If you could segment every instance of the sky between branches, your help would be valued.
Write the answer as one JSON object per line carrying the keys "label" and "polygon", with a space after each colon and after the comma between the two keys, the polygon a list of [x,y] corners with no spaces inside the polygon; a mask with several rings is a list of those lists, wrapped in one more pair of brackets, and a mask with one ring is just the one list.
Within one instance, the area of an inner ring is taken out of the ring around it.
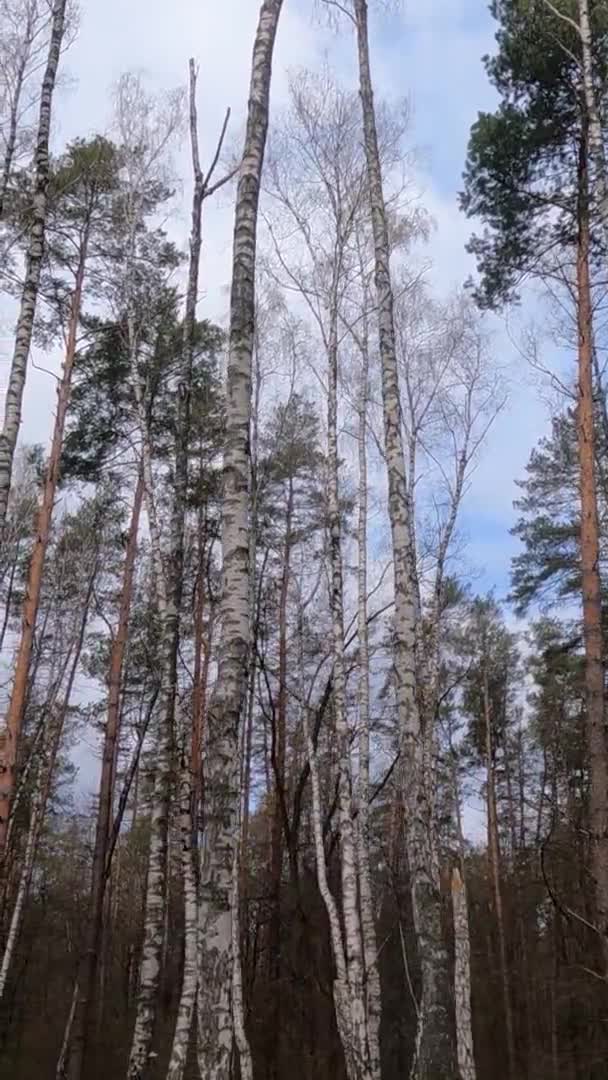
{"label": "sky between branches", "polygon": [[[70,139],[110,129],[112,84],[124,70],[138,70],[152,90],[185,85],[189,55],[199,62],[199,120],[203,158],[208,161],[227,106],[232,108],[231,132],[238,136],[244,115],[251,51],[258,5],[252,0],[224,0],[219,4],[195,0],[85,0],[79,35],[63,62],[65,84],[55,98],[54,147],[58,150]],[[432,259],[431,281],[441,293],[459,285],[475,268],[464,247],[471,228],[456,205],[469,129],[479,109],[493,106],[493,97],[480,58],[493,47],[493,25],[485,0],[429,0],[416,4],[405,1],[400,12],[374,12],[371,21],[372,58],[377,97],[409,98],[411,113],[410,145],[416,150],[416,181],[422,201],[436,223],[425,257]],[[509,382],[509,403],[491,431],[463,509],[460,528],[467,542],[464,558],[479,590],[495,587],[500,598],[507,592],[510,556],[517,546],[508,533],[515,516],[511,504],[531,448],[547,423],[546,408],[532,383],[528,368],[511,339],[516,332],[501,319],[494,319],[494,346]],[[287,99],[287,71],[298,67],[319,68],[328,60],[340,83],[356,88],[354,41],[344,24],[338,36],[314,13],[312,0],[289,0],[285,7],[275,55],[272,107],[276,112]],[[229,193],[205,208],[200,316],[226,323],[232,224],[232,197]],[[30,442],[48,440],[54,399],[52,376],[31,367],[24,409],[23,438]],[[189,224],[190,180],[186,145],[176,160],[176,171],[184,178],[168,230],[176,241],[186,246]],[[529,300],[515,320],[520,323],[533,308]],[[33,364],[50,364],[34,351]]]}

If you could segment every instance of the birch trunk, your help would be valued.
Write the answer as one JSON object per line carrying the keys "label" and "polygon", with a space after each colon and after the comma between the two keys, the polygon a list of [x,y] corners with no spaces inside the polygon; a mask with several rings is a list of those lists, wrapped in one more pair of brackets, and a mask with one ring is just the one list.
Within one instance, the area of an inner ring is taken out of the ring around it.
{"label": "birch trunk", "polygon": [[454,979],[456,1026],[459,1080],[476,1080],[475,1058],[472,1036],[470,956],[468,909],[465,883],[457,867],[454,867],[451,882],[454,934]]}
{"label": "birch trunk", "polygon": [[197,887],[194,858],[192,808],[192,775],[187,756],[183,753],[181,768],[180,803],[180,842],[185,914],[184,966],[181,992],[170,1060],[167,1073],[167,1080],[182,1080],[186,1063],[197,993],[198,966],[197,959],[198,917]]}
{"label": "birch trunk", "polygon": [[70,1008],[66,1022],[62,1043],[57,1063],[55,1076],[57,1080],[65,1080],[66,1074],[67,1059],[71,1037],[72,1027],[77,1006],[78,997],[79,991],[78,982],[75,980],[72,996]]}
{"label": "birch trunk", "polygon": [[142,445],[141,467],[144,480],[144,498],[150,531],[152,560],[161,630],[160,659],[159,722],[160,728],[157,745],[150,825],[150,840],[144,910],[144,937],[141,956],[135,1022],[127,1073],[128,1080],[142,1080],[147,1071],[155,1024],[162,963],[167,885],[167,847],[170,794],[170,777],[173,731],[173,708],[175,697],[175,669],[174,648],[177,614],[166,578],[155,502],[150,435],[140,378],[137,369],[136,337],[132,326],[129,331],[134,388]]}
{"label": "birch trunk", "polygon": [[366,0],[353,0],[358,42],[359,74],[375,259],[375,281],[377,297],[384,422],[384,437],[388,479],[395,590],[395,674],[406,804],[406,830],[414,922],[421,973],[421,994],[413,1075],[422,1080],[452,1080],[457,1070],[450,1002],[450,981],[447,951],[442,935],[440,885],[437,874],[432,810],[421,770],[423,753],[422,736],[415,681],[416,619],[416,585],[410,526],[412,510],[409,498],[403,444],[387,221],[383,191],[370,66]]}
{"label": "birch trunk", "polygon": [[358,425],[359,500],[357,536],[358,558],[358,611],[359,677],[358,681],[359,725],[358,741],[359,749],[357,854],[362,937],[364,954],[366,1013],[370,1077],[379,1080],[381,1073],[380,1044],[381,992],[377,958],[377,945],[373,901],[370,862],[369,782],[370,750],[370,693],[369,638],[367,615],[367,511],[368,507],[367,472],[367,425],[369,368],[367,324],[365,320],[361,358],[362,362]]}
{"label": "birch trunk", "polygon": [[475,1080],[476,1075],[471,1006],[470,941],[467,892],[465,872],[465,844],[462,820],[460,788],[457,759],[453,743],[452,721],[448,720],[449,750],[453,803],[459,854],[460,870],[455,866],[452,876],[452,901],[455,949],[454,962],[454,988],[457,1052],[460,1072],[459,1080]]}
{"label": "birch trunk", "polygon": [[234,234],[224,462],[224,494],[222,508],[223,579],[218,681],[209,710],[205,786],[206,824],[203,845],[201,888],[199,1030],[199,1069],[204,1080],[228,1080],[233,1037],[231,990],[233,970],[232,925],[232,875],[238,813],[238,773],[239,726],[246,689],[250,639],[249,520],[251,372],[254,337],[256,238],[260,182],[267,135],[272,58],[282,0],[263,0],[254,44],[246,135],[237,193]]}
{"label": "birch trunk", "polygon": [[[133,384],[142,445],[142,464],[146,510],[150,528],[152,556],[161,629],[161,641],[159,710],[160,726],[152,804],[144,922],[144,940],[141,959],[135,1023],[127,1074],[128,1080],[141,1080],[147,1073],[155,1026],[165,939],[165,922],[167,899],[167,853],[171,763],[173,744],[180,611],[183,585],[183,544],[186,501],[194,315],[196,302],[200,245],[200,208],[202,201],[198,203],[198,182],[195,177],[195,190],[188,290],[177,391],[178,415],[175,436],[175,477],[171,520],[170,557],[165,566],[155,499],[149,418],[137,364],[137,339],[133,311],[129,312],[128,326]],[[132,223],[131,246],[135,245],[136,218]],[[191,94],[195,88],[194,71],[191,67]]]}
{"label": "birch trunk", "polygon": [[[49,539],[56,491],[59,478],[59,469],[65,424],[69,402],[72,372],[75,359],[89,234],[85,233],[81,248],[71,305],[67,343],[61,379],[58,389],[56,412],[51,447],[41,501],[36,520],[36,537],[28,571],[23,610],[22,630],[17,656],[12,691],[6,719],[6,740],[0,765],[0,858],[5,849],[11,806],[15,788],[18,753],[25,708],[29,673],[41,591],[43,571]],[[2,495],[0,490],[0,516]]]}
{"label": "birch trunk", "polygon": [[[244,801],[248,790],[243,782],[246,764],[246,754],[248,738],[247,726],[243,724],[240,742],[239,767],[241,779],[241,792],[239,800],[239,813],[237,827],[237,842],[234,852],[232,906],[232,948],[233,962],[232,985],[233,1017],[235,1041],[239,1056],[239,1068],[241,1080],[253,1080],[253,1061],[245,1026],[245,1007],[243,987],[241,944],[241,927],[240,914],[241,908],[240,885],[242,878],[242,847],[244,808]],[[255,576],[251,573],[251,589],[255,584]]]}
{"label": "birch trunk", "polygon": [[342,996],[341,1005],[348,1014],[348,1021],[341,1030],[349,1078],[353,1080],[369,1076],[366,1012],[364,999],[362,939],[358,902],[358,878],[352,808],[352,785],[350,755],[350,736],[346,713],[346,686],[344,645],[343,578],[339,492],[338,417],[338,311],[337,282],[339,270],[336,266],[332,293],[328,342],[328,505],[331,582],[330,587],[330,606],[332,622],[333,694],[335,725],[338,743],[338,808],[340,824],[340,851],[342,902],[346,956],[346,994]]}
{"label": "birch trunk", "polygon": [[[319,777],[316,753],[311,735],[306,703],[302,710],[303,725],[307,748],[311,782],[312,802],[312,820],[316,867],[319,890],[327,912],[330,930],[330,937],[336,974],[333,986],[334,1002],[338,1032],[347,1055],[352,1042],[347,1004],[348,1000],[348,985],[342,928],[338,908],[328,883],[324,842]],[[347,1073],[350,1078],[353,1063],[347,1059]]]}
{"label": "birch trunk", "polygon": [[96,827],[91,876],[90,901],[85,953],[77,980],[79,988],[72,1024],[72,1041],[68,1067],[69,1080],[79,1080],[83,1074],[90,1018],[93,1013],[97,970],[102,932],[105,888],[108,874],[108,855],[114,791],[115,767],[120,725],[120,696],[122,673],[127,640],[140,514],[143,500],[143,473],[140,469],[134,496],[124,564],[118,624],[110,649],[108,707],[102,752]]}
{"label": "birch trunk", "polygon": [[[46,68],[42,85],[35,157],[35,181],[31,209],[31,222],[20,308],[16,327],[14,348],[8,385],[6,391],[3,429],[0,435],[0,536],[4,533],[12,473],[13,459],[21,422],[22,403],[36,310],[43,258],[49,176],[49,144],[52,101],[64,32],[67,0],[55,0],[52,12],[51,33]],[[3,815],[0,809],[0,848],[3,844],[2,827]]]}
{"label": "birch trunk", "polygon": [[[174,643],[172,659],[173,698],[175,693],[179,611],[181,607],[184,554],[184,526],[188,487],[188,464],[193,353],[202,236],[201,231],[202,211],[205,189],[199,154],[196,91],[197,76],[194,60],[189,61],[189,101],[190,135],[193,176],[189,268],[182,338],[182,351],[179,376],[171,555],[173,578],[173,603],[176,621],[173,631]],[[185,752],[182,765],[180,824],[185,927],[185,950],[182,986],[167,1080],[181,1080],[185,1067],[197,993],[198,906],[194,840],[198,799],[198,780],[192,787],[191,768],[185,761]],[[196,703],[197,713],[193,720],[193,747],[195,754],[192,767],[200,769],[200,708],[203,701],[199,698]],[[200,589],[200,605],[204,596],[204,584],[201,576]],[[202,629],[202,605],[200,619]]]}
{"label": "birch trunk", "polygon": [[38,774],[34,781],[34,792],[23,863],[15,902],[12,913],[0,970],[0,1002],[3,998],[8,976],[20,933],[23,910],[29,890],[33,868],[42,811],[42,777]]}
{"label": "birch trunk", "polygon": [[499,943],[499,952],[506,1039],[508,1074],[511,1080],[515,1080],[516,1070],[514,1028],[511,995],[511,990],[504,923],[500,859],[500,847],[498,829],[492,730],[492,714],[488,687],[487,674],[484,670],[483,698],[484,703],[486,766],[486,790],[488,841],[488,853]]}
{"label": "birch trunk", "polygon": [[[275,723],[273,718],[272,743],[272,762],[274,777],[273,805],[272,810],[270,868],[272,908],[270,915],[268,941],[270,982],[273,986],[273,1023],[277,1033],[281,1031],[281,890],[284,854],[283,832],[284,828],[286,734],[287,710],[287,668],[288,662],[287,611],[291,564],[292,522],[294,503],[293,483],[290,477],[288,488],[284,545],[279,604],[279,625],[278,629],[279,645],[278,696]],[[272,1056],[269,1071],[270,1077],[278,1078],[278,1057],[280,1046],[280,1037],[273,1039],[270,1049]]]}
{"label": "birch trunk", "polygon": [[583,82],[589,141],[589,158],[594,171],[593,183],[597,188],[597,193],[601,223],[606,237],[608,238],[608,176],[601,119],[595,85],[593,58],[593,34],[590,21],[589,0],[578,0],[579,29],[581,41]]}

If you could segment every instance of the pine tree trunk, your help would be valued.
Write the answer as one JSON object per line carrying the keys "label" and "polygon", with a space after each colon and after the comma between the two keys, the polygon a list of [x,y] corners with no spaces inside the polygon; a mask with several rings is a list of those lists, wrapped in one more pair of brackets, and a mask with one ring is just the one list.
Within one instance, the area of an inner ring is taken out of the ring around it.
{"label": "pine tree trunk", "polygon": [[454,981],[457,1045],[459,1072],[459,1080],[476,1080],[474,1049],[472,1037],[470,951],[468,908],[465,882],[456,866],[452,874],[452,896],[454,935]]}
{"label": "pine tree trunk", "polygon": [[263,0],[254,44],[245,146],[240,170],[235,216],[227,389],[222,518],[223,579],[218,678],[208,716],[207,754],[204,768],[205,824],[201,878],[199,1066],[203,1080],[228,1080],[233,1038],[231,990],[233,973],[232,938],[232,875],[238,815],[239,759],[239,727],[246,690],[250,640],[249,522],[251,371],[254,340],[256,239],[260,182],[267,135],[272,57],[282,0]]}
{"label": "pine tree trunk", "polygon": [[0,970],[0,999],[3,995],[20,932],[24,907],[28,895],[40,831],[44,820],[56,764],[76,674],[83,646],[91,600],[98,567],[95,560],[89,581],[76,640],[70,650],[71,662],[64,696],[56,717],[53,722],[54,703],[49,705],[40,753],[40,764],[34,787],[34,792],[23,867],[5,949]]}
{"label": "pine tree trunk", "polygon": [[72,1025],[72,1038],[68,1069],[69,1080],[80,1080],[83,1075],[90,1018],[93,1012],[97,969],[102,932],[104,899],[108,865],[108,849],[112,817],[116,755],[118,744],[120,720],[120,698],[123,664],[127,641],[139,523],[144,491],[143,474],[140,467],[133,503],[124,564],[118,623],[110,651],[108,689],[108,706],[102,753],[95,839],[91,875],[91,883],[85,951],[78,977],[79,990]]}
{"label": "pine tree trunk", "polygon": [[418,1080],[453,1080],[457,1070],[450,1000],[450,978],[447,951],[442,934],[440,885],[437,873],[432,807],[422,770],[422,736],[415,681],[416,621],[416,575],[411,540],[411,514],[404,455],[394,321],[388,231],[382,181],[370,67],[366,0],[354,0],[358,43],[360,86],[375,258],[375,278],[378,312],[384,422],[385,457],[387,465],[395,592],[395,671],[406,806],[406,830],[414,922],[421,973],[421,990],[414,1070]]}
{"label": "pine tree trunk", "polygon": [[44,565],[49,538],[56,491],[59,478],[59,469],[65,424],[69,402],[72,372],[76,353],[77,335],[87,254],[88,236],[84,236],[81,248],[71,307],[66,351],[57,396],[57,405],[51,447],[41,501],[36,520],[36,537],[29,566],[23,609],[22,631],[17,656],[13,684],[6,722],[6,740],[0,764],[0,859],[5,849],[12,800],[14,792],[21,731],[23,723],[30,666],[40,598]]}
{"label": "pine tree trunk", "polygon": [[[67,0],[55,0],[52,13],[52,24],[47,63],[42,85],[35,159],[36,166],[34,191],[31,208],[31,223],[20,309],[17,322],[13,355],[8,385],[6,392],[4,421],[0,439],[0,536],[4,533],[12,473],[13,459],[21,422],[22,403],[36,310],[43,257],[49,177],[49,143],[52,101],[63,38]],[[2,828],[3,814],[0,809],[0,849],[3,843]]]}
{"label": "pine tree trunk", "polygon": [[579,175],[577,272],[578,304],[578,395],[577,424],[580,482],[581,516],[580,550],[581,556],[587,735],[587,749],[590,775],[589,818],[591,869],[595,892],[596,919],[603,947],[602,964],[604,974],[608,974],[608,809],[606,798],[608,787],[608,769],[605,727],[601,583],[599,568],[599,532],[595,469],[595,443],[592,364],[592,304],[589,269],[590,243],[587,170],[587,147],[583,144],[580,154]]}

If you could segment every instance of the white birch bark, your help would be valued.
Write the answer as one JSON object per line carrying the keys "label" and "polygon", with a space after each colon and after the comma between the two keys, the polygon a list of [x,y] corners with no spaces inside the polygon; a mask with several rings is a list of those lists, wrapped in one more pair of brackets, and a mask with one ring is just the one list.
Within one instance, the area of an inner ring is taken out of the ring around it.
{"label": "white birch bark", "polygon": [[369,786],[370,748],[370,691],[369,638],[367,616],[367,514],[368,510],[367,467],[367,426],[369,363],[367,321],[365,316],[362,338],[361,361],[361,380],[358,411],[358,441],[359,495],[357,534],[358,560],[357,588],[358,596],[357,622],[359,651],[358,695],[359,711],[359,726],[358,733],[359,763],[357,798],[358,817],[357,852],[361,922],[364,954],[367,1031],[370,1076],[376,1080],[381,1076],[380,1044],[381,994],[377,957],[377,944],[374,914],[370,861]]}
{"label": "white birch bark", "polygon": [[0,968],[0,1002],[3,997],[12,961],[20,932],[24,906],[29,891],[43,808],[43,784],[39,771],[34,780],[34,790],[23,863],[16,896],[6,940],[5,947]]}
{"label": "white birch bark", "polygon": [[337,401],[338,379],[338,308],[337,285],[340,269],[337,265],[334,270],[334,286],[332,290],[328,347],[328,503],[331,580],[330,587],[330,606],[332,621],[333,695],[335,725],[338,743],[338,804],[340,827],[340,847],[342,902],[346,956],[346,994],[341,992],[340,1007],[348,1011],[349,1019],[340,1034],[351,1043],[343,1046],[350,1080],[369,1076],[367,1040],[367,1018],[364,997],[362,939],[358,902],[358,877],[352,809],[352,783],[350,757],[350,736],[346,712],[346,688],[344,644],[343,583],[338,467],[338,414]]}
{"label": "white birch bark", "polygon": [[590,21],[589,0],[578,0],[579,29],[581,38],[583,83],[589,134],[589,153],[593,170],[591,185],[591,193],[597,197],[601,222],[606,239],[608,237],[608,173],[605,154],[604,139],[593,70],[593,34]]}
{"label": "white birch bark", "polygon": [[222,516],[223,571],[218,679],[209,710],[205,782],[205,820],[200,894],[199,1067],[203,1080],[228,1080],[233,1037],[232,1002],[232,880],[238,816],[239,752],[239,727],[246,690],[250,641],[249,588],[249,516],[251,371],[254,340],[256,240],[260,182],[267,135],[272,55],[283,0],[263,0],[254,45],[245,143],[238,184],[235,214],[227,389]]}
{"label": "white birch bark", "polygon": [[192,808],[192,775],[185,751],[182,755],[180,791],[180,844],[184,899],[185,921],[184,966],[181,992],[171,1053],[166,1080],[182,1080],[185,1068],[196,1000],[198,976],[198,911],[197,888],[194,859]]}
{"label": "white birch bark", "polygon": [[329,606],[332,613],[334,714],[338,741],[338,808],[340,824],[340,864],[342,895],[342,910],[347,960],[347,999],[343,1003],[349,1010],[349,1038],[352,1044],[344,1049],[352,1078],[366,1075],[367,1055],[366,1013],[364,1003],[362,943],[352,809],[352,784],[350,754],[350,735],[347,718],[347,691],[344,667],[344,632],[341,535],[338,469],[338,305],[337,288],[339,269],[338,265],[334,272],[334,286],[329,316],[327,402],[327,447],[328,469],[327,497],[329,520],[329,555],[331,572]]}
{"label": "white birch bark", "polygon": [[[244,782],[248,736],[247,725],[243,722],[240,743],[239,768],[241,779],[239,806],[239,815],[237,825],[237,842],[234,849],[232,896],[232,951],[233,961],[232,984],[232,998],[234,1033],[239,1056],[239,1067],[242,1080],[253,1080],[253,1061],[245,1026],[245,1009],[242,972],[240,914],[240,892],[244,810],[244,801],[248,796],[248,790]],[[252,588],[255,581],[253,566],[250,578]],[[244,701],[244,714],[247,708],[247,701]],[[251,601],[251,611],[253,614],[253,595]],[[255,545],[255,534],[253,534],[253,545]]]}
{"label": "white birch bark", "polygon": [[472,1029],[471,1006],[470,943],[466,885],[457,867],[453,868],[451,885],[454,933],[454,984],[457,1048],[459,1072],[459,1080],[476,1080],[476,1073]]}
{"label": "white birch bark", "polygon": [[316,754],[311,736],[306,704],[301,711],[310,769],[312,800],[312,819],[316,866],[319,890],[327,912],[330,930],[330,937],[336,973],[333,987],[337,1026],[339,1035],[345,1051],[348,1076],[352,1075],[353,1062],[349,1057],[349,1051],[353,1043],[348,1003],[349,993],[344,944],[341,924],[338,908],[328,882],[324,842],[319,778]]}
{"label": "white birch bark", "polygon": [[78,1002],[79,992],[79,981],[75,979],[70,1008],[66,1022],[64,1033],[56,1068],[56,1080],[65,1080],[72,1030]]}
{"label": "white birch bark", "polygon": [[55,0],[52,13],[51,33],[46,68],[42,85],[35,157],[35,179],[31,210],[31,222],[20,308],[16,327],[14,348],[8,384],[6,391],[3,428],[0,434],[0,534],[4,532],[12,472],[13,459],[21,422],[22,404],[35,317],[44,251],[44,238],[47,209],[47,193],[49,181],[49,143],[52,101],[64,32],[67,0]]}
{"label": "white birch bark", "polygon": [[456,1073],[456,1059],[449,1002],[451,997],[447,950],[442,936],[440,888],[434,852],[432,813],[422,775],[423,746],[415,680],[416,621],[414,553],[411,548],[410,518],[412,511],[409,498],[403,444],[388,231],[380,162],[370,66],[366,0],[353,0],[358,43],[360,87],[374,246],[384,422],[384,437],[388,479],[395,593],[395,674],[406,807],[406,832],[414,921],[421,972],[421,994],[413,1075],[420,1080],[452,1080]]}
{"label": "white birch bark", "polygon": [[172,705],[174,700],[173,663],[174,628],[177,617],[173,600],[168,591],[163,562],[160,532],[155,506],[149,431],[144,409],[143,392],[137,367],[137,349],[132,346],[131,353],[134,390],[137,402],[140,431],[145,505],[149,523],[157,602],[161,626],[161,640],[159,710],[160,728],[157,746],[152,802],[144,919],[144,936],[140,966],[135,1022],[127,1073],[128,1080],[142,1080],[147,1069],[154,1031],[163,947],[167,882],[167,844],[170,791],[170,774],[173,726]]}
{"label": "white birch bark", "polygon": [[[182,469],[178,480],[178,466],[183,457],[183,439],[187,440],[187,430],[176,432],[176,481],[171,518],[170,553],[165,566],[160,528],[154,494],[153,452],[145,390],[139,369],[139,321],[146,315],[137,309],[138,301],[132,293],[138,234],[144,212],[143,191],[147,182],[164,175],[163,155],[178,123],[179,100],[171,101],[164,113],[147,99],[137,79],[127,75],[118,85],[118,125],[127,151],[127,197],[125,201],[126,250],[121,304],[125,304],[131,375],[140,438],[145,507],[149,523],[156,598],[161,630],[158,704],[159,726],[151,807],[150,832],[144,915],[144,935],[140,965],[135,1021],[127,1073],[128,1080],[141,1080],[147,1073],[154,1033],[163,960],[167,899],[168,829],[171,789],[171,771],[176,691],[176,662],[179,627],[179,601],[181,594],[181,565],[185,506],[183,495]],[[191,352],[185,335],[179,374],[179,424],[188,426],[187,396],[184,392]],[[140,153],[142,141],[147,153]]]}

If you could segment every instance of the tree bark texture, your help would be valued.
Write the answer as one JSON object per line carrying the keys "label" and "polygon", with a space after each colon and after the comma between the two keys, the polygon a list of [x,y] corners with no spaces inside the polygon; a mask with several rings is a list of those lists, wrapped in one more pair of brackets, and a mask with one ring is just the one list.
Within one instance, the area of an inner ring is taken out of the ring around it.
{"label": "tree bark texture", "polygon": [[204,1080],[228,1080],[233,1039],[231,990],[233,973],[232,924],[232,879],[238,817],[239,757],[239,725],[246,692],[250,641],[249,522],[251,373],[254,338],[256,239],[260,184],[267,134],[273,49],[283,0],[263,0],[254,45],[245,143],[238,184],[235,216],[227,387],[222,524],[223,579],[217,687],[209,707],[204,774],[205,809],[200,896],[200,916],[199,1069]]}
{"label": "tree bark texture", "polygon": [[451,884],[454,934],[454,987],[459,1080],[476,1080],[476,1073],[472,1028],[471,1003],[470,942],[466,885],[456,866],[453,870]]}
{"label": "tree bark texture", "polygon": [[582,144],[579,167],[578,245],[577,255],[578,387],[577,425],[581,511],[580,540],[585,671],[587,746],[590,776],[589,817],[591,871],[594,882],[596,917],[602,943],[602,965],[604,974],[608,973],[608,770],[605,724],[601,585],[599,566],[599,531],[595,468],[595,445],[592,352],[592,304],[589,265],[590,251],[590,230],[588,197],[587,146]]}

